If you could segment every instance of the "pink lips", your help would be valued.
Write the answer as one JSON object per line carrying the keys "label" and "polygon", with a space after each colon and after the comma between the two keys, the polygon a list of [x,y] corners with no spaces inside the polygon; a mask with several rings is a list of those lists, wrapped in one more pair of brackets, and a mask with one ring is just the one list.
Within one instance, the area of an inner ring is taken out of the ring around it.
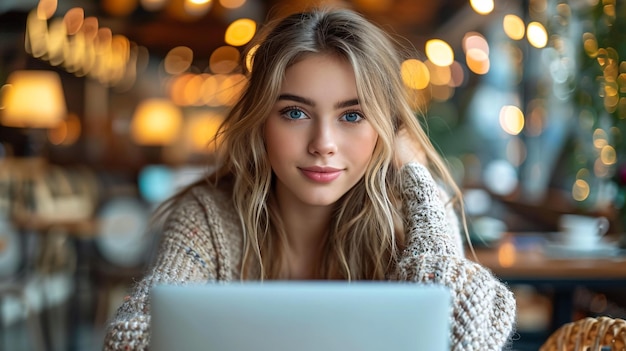
{"label": "pink lips", "polygon": [[314,166],[312,167],[300,168],[303,174],[308,178],[313,181],[321,183],[328,183],[338,178],[343,170],[330,167],[322,167]]}

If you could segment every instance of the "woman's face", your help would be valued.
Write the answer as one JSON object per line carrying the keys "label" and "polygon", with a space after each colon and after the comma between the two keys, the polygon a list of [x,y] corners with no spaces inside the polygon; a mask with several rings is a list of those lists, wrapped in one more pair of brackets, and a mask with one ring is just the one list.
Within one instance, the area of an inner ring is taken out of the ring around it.
{"label": "woman's face", "polygon": [[276,193],[281,206],[297,205],[326,206],[333,204],[358,182],[363,177],[377,141],[378,135],[361,110],[357,96],[356,82],[352,66],[346,61],[333,55],[312,54],[299,61],[286,70],[279,96],[265,124],[264,133],[266,148],[273,171],[276,177]]}

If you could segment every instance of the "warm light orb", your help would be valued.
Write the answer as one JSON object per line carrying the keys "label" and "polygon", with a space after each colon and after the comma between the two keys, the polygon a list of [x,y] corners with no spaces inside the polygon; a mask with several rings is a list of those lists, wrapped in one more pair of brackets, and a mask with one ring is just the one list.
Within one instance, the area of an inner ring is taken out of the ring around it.
{"label": "warm light orb", "polygon": [[99,28],[99,22],[97,18],[98,17],[90,16],[84,19],[82,26],[80,30],[83,34],[86,41],[91,42],[95,40],[97,36]]}
{"label": "warm light orb", "polygon": [[574,184],[572,188],[572,196],[574,200],[579,201],[583,201],[587,199],[590,193],[590,187],[588,183],[584,180],[582,179],[577,179]]}
{"label": "warm light orb", "polygon": [[66,29],[68,35],[73,35],[77,33],[83,25],[84,19],[84,10],[78,6],[67,11],[63,19]]}
{"label": "warm light orb", "polygon": [[494,1],[492,0],[470,0],[470,5],[475,12],[479,14],[484,15],[488,14],[492,12],[494,8]]}
{"label": "warm light orb", "polygon": [[617,155],[616,151],[614,147],[610,145],[605,145],[601,150],[600,155],[600,159],[603,164],[608,165],[612,165],[616,163],[617,161]]}
{"label": "warm light orb", "polygon": [[236,69],[239,64],[240,56],[239,50],[231,46],[221,46],[214,51],[211,55],[209,61],[209,67],[212,73],[219,74],[226,74],[230,73]]}
{"label": "warm light orb", "polygon": [[537,22],[532,22],[528,24],[527,31],[527,36],[529,43],[533,46],[537,48],[543,48],[547,45],[548,37],[547,32],[545,28],[541,23]]}
{"label": "warm light orb", "polygon": [[426,65],[422,62],[416,59],[407,59],[402,63],[401,68],[401,74],[404,84],[410,88],[418,90],[426,88],[428,86],[430,79],[430,74],[428,69]]}
{"label": "warm light orb", "polygon": [[589,32],[587,32],[583,34],[583,47],[585,51],[589,57],[594,58],[597,56],[598,52],[599,49],[597,40],[594,34]]}
{"label": "warm light orb", "polygon": [[481,34],[477,32],[469,32],[464,35],[462,42],[462,46],[465,53],[472,49],[476,49],[482,51],[487,55],[489,55],[490,51],[489,45],[485,37]]}
{"label": "warm light orb", "polygon": [[466,63],[469,69],[474,73],[482,75],[488,73],[490,68],[490,60],[487,54],[483,51],[479,49],[469,49],[466,54]]}
{"label": "warm light orb", "polygon": [[187,101],[185,95],[185,87],[188,81],[190,81],[195,75],[191,73],[183,73],[172,78],[168,85],[168,90],[170,99],[177,105],[182,106],[186,105]]}
{"label": "warm light orb", "polygon": [[36,11],[31,11],[28,15],[26,23],[26,30],[24,46],[26,52],[32,55],[33,57],[38,58],[44,57],[47,53],[48,25],[46,19],[40,18]]}
{"label": "warm light orb", "polygon": [[187,80],[183,90],[184,96],[184,105],[191,106],[198,106],[202,104],[202,87],[209,74],[195,74],[188,80]]}
{"label": "warm light orb", "polygon": [[174,142],[178,136],[182,123],[182,113],[180,109],[169,100],[165,99],[152,98],[142,101],[137,107],[131,123],[131,137],[134,142],[141,145],[168,145]]}
{"label": "warm light orb", "polygon": [[510,267],[514,265],[517,259],[516,254],[516,249],[513,243],[509,239],[508,241],[503,242],[498,249],[498,261],[501,267]]}
{"label": "warm light orb", "polygon": [[225,41],[228,45],[235,46],[242,46],[248,43],[254,36],[256,32],[256,22],[250,19],[246,18],[241,18],[231,23],[226,30],[225,37]]}
{"label": "warm light orb", "polygon": [[57,0],[40,0],[37,7],[36,12],[37,17],[42,20],[47,20],[51,18],[57,10],[58,2]]}
{"label": "warm light orb", "polygon": [[511,135],[518,135],[522,130],[524,126],[524,115],[522,111],[516,106],[510,105],[506,105],[501,108],[499,115],[499,119],[500,125],[505,132]]}
{"label": "warm light orb", "polygon": [[525,25],[523,20],[519,17],[513,14],[509,14],[504,16],[503,23],[503,28],[506,35],[511,39],[516,40],[520,40],[524,38],[525,32]]}
{"label": "warm light orb", "polygon": [[259,47],[259,44],[257,44],[251,48],[246,55],[245,60],[245,65],[248,72],[252,72],[254,57],[254,56],[256,52]]}
{"label": "warm light orb", "polygon": [[164,68],[167,73],[174,75],[183,73],[187,71],[190,67],[192,63],[193,59],[193,52],[191,48],[184,46],[177,46],[179,47],[172,48],[167,54],[164,60]]}
{"label": "warm light orb", "polygon": [[246,0],[220,0],[219,2],[222,7],[229,9],[234,9],[238,8],[242,6],[246,3]]}
{"label": "warm light orb", "polygon": [[184,0],[183,8],[186,13],[191,16],[195,17],[199,17],[205,15],[210,9],[212,5],[212,0]]}
{"label": "warm light orb", "polygon": [[448,66],[452,64],[454,60],[454,54],[452,49],[448,43],[440,39],[431,39],[426,42],[425,48],[426,54],[429,60],[434,64],[440,66]]}
{"label": "warm light orb", "polygon": [[598,129],[595,129],[592,135],[593,143],[594,147],[600,149],[607,145],[608,145],[608,136],[606,132],[602,129],[600,128],[596,128]]}
{"label": "warm light orb", "polygon": [[49,24],[47,46],[47,59],[52,66],[58,66],[63,63],[65,59],[64,56],[68,43],[68,34],[64,22],[58,18],[53,18]]}

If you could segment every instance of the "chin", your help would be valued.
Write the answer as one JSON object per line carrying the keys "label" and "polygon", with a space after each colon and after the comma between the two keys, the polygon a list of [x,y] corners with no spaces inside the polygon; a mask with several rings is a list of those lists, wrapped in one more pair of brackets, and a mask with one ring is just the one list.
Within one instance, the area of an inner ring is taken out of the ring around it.
{"label": "chin", "polygon": [[301,198],[301,201],[306,204],[310,206],[318,206],[323,207],[333,205],[342,197],[340,196],[306,196]]}

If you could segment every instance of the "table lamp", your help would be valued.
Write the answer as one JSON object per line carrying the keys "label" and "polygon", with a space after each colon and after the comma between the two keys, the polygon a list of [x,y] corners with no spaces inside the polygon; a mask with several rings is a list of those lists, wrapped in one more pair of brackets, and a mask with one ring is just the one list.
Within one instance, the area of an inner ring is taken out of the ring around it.
{"label": "table lamp", "polygon": [[24,146],[28,149],[19,156],[36,157],[41,157],[42,150],[45,143],[45,130],[57,127],[65,118],[67,114],[66,103],[60,77],[56,72],[43,70],[18,70],[13,72],[8,76],[6,84],[0,89],[0,124],[8,127],[21,128],[26,138]]}
{"label": "table lamp", "polygon": [[41,70],[19,70],[11,73],[1,91],[0,114],[0,123],[8,127],[29,128],[54,128],[67,116],[67,111],[64,94],[60,78],[57,72]]}

